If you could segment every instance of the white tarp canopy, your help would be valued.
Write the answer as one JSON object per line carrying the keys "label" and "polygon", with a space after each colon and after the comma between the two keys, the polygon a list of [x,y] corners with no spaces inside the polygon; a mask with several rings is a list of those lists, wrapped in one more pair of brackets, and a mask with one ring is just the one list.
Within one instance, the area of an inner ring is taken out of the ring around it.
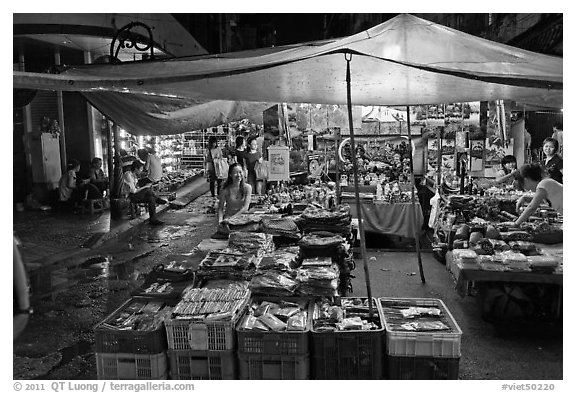
{"label": "white tarp canopy", "polygon": [[[218,55],[157,61],[72,67],[61,74],[42,74],[13,71],[14,88],[44,89],[82,92],[100,110],[124,127],[129,117],[141,116],[140,123],[146,128],[147,118],[164,123],[166,129],[156,128],[153,134],[174,134],[172,124],[184,124],[203,112],[207,123],[237,120],[236,116],[248,114],[251,110],[259,111],[271,103],[303,103],[346,104],[346,58],[351,58],[351,101],[353,105],[408,105],[479,101],[501,99],[554,108],[562,108],[563,70],[562,59],[531,52],[480,38],[406,14],[402,14],[373,28],[346,38],[282,47]],[[135,112],[120,113],[124,101],[130,102]],[[131,132],[144,135],[148,132],[126,128]],[[193,108],[199,105],[206,105],[202,111]],[[140,110],[135,102],[146,103]],[[224,102],[226,110],[219,110]],[[255,105],[245,101],[260,103]]]}

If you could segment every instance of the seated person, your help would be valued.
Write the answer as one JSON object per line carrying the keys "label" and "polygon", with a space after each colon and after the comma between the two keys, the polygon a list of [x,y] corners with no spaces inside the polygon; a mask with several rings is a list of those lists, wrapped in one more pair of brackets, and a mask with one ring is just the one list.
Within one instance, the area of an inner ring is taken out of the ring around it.
{"label": "seated person", "polygon": [[517,163],[516,158],[512,155],[507,155],[502,158],[501,163],[502,168],[498,171],[494,183],[498,184],[507,185],[517,185],[516,178],[518,172],[517,167]]}
{"label": "seated person", "polygon": [[103,195],[100,189],[96,185],[92,183],[92,178],[88,175],[83,175],[78,182],[77,186],[78,186],[80,200],[85,200],[102,199]]}
{"label": "seated person", "polygon": [[227,178],[224,183],[219,198],[218,213],[218,221],[219,225],[225,224],[226,219],[238,214],[242,214],[248,211],[251,199],[252,191],[252,186],[245,181],[244,171],[241,165],[237,163],[230,164]]}
{"label": "seated person", "polygon": [[151,152],[145,149],[139,149],[137,153],[139,158],[144,164],[143,172],[145,173],[145,176],[139,180],[139,184],[142,185],[149,183],[155,184],[161,180],[163,172],[162,171],[162,166],[160,158]]}
{"label": "seated person", "polygon": [[161,225],[164,223],[156,218],[156,203],[166,203],[166,201],[156,197],[156,196],[150,187],[150,183],[143,186],[137,186],[138,178],[142,171],[143,165],[139,160],[134,160],[131,166],[131,169],[123,174],[122,179],[122,188],[121,195],[130,199],[131,203],[147,203],[150,217],[149,224],[152,225]]}
{"label": "seated person", "polygon": [[124,149],[120,149],[119,152],[120,156],[120,160],[122,167],[122,171],[125,172],[129,171],[131,169],[131,165],[134,160],[136,160],[135,156],[130,154]]}
{"label": "seated person", "polygon": [[100,158],[96,157],[92,159],[89,171],[89,176],[91,184],[95,185],[100,191],[101,196],[105,196],[109,184],[108,179],[104,174],[102,167],[102,159]]}
{"label": "seated person", "polygon": [[67,166],[67,170],[61,177],[59,181],[59,200],[61,204],[68,208],[74,208],[75,204],[80,198],[78,194],[77,179],[77,174],[80,170],[80,162],[73,159],[68,162]]}
{"label": "seated person", "polygon": [[521,167],[519,171],[519,182],[523,189],[535,192],[534,196],[521,196],[517,202],[517,212],[520,213],[521,208],[527,201],[529,203],[520,216],[512,225],[517,227],[524,222],[535,212],[542,202],[547,201],[552,208],[563,214],[563,185],[557,181],[549,177],[543,178],[543,170],[539,164],[526,164]]}

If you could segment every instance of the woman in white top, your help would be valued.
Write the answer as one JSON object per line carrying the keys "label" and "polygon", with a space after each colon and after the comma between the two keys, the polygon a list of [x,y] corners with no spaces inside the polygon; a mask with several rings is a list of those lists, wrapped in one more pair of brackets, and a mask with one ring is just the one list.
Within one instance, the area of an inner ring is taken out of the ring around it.
{"label": "woman in white top", "polygon": [[536,192],[532,197],[526,195],[521,197],[517,202],[517,211],[519,212],[522,205],[529,203],[518,219],[514,222],[514,226],[518,226],[527,220],[536,210],[542,202],[546,201],[557,211],[563,215],[563,188],[562,184],[550,178],[542,178],[543,170],[539,164],[526,164],[521,167],[519,171],[519,178],[521,185],[524,190],[528,190]]}

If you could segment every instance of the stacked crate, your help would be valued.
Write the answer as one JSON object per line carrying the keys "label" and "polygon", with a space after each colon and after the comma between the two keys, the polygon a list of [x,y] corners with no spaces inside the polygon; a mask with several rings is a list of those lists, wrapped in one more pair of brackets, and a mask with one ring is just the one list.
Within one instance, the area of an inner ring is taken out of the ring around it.
{"label": "stacked crate", "polygon": [[[443,302],[437,299],[401,298],[379,298],[384,321],[386,340],[386,357],[388,379],[400,379],[437,380],[458,379],[461,340],[462,332],[455,320]],[[411,331],[400,328],[398,324],[416,322],[420,320],[433,323],[442,322],[449,329],[443,330]],[[423,320],[417,317],[409,319],[399,319],[400,310],[406,310],[412,307],[435,310],[441,310],[437,315],[427,315]]]}
{"label": "stacked crate", "polygon": [[[379,328],[370,330],[350,330],[321,332],[316,330],[312,321],[311,337],[312,375],[313,379],[381,379],[383,371],[382,354],[381,350],[383,343],[384,330],[380,311],[373,297],[373,315],[368,317],[369,322],[375,323]],[[367,298],[340,298],[344,299],[358,299],[367,305]]]}
{"label": "stacked crate", "polygon": [[95,355],[98,375],[98,379],[114,380],[118,379],[133,380],[167,379],[168,373],[168,367],[166,353],[167,346],[166,335],[163,324],[153,330],[137,330],[129,329],[123,330],[115,327],[113,322],[124,315],[128,315],[127,310],[133,310],[139,306],[154,303],[155,307],[166,308],[163,301],[135,297],[128,300],[95,327],[96,351]]}
{"label": "stacked crate", "polygon": [[[238,342],[239,378],[245,380],[260,380],[264,379],[285,380],[306,380],[310,377],[309,354],[309,335],[313,302],[303,298],[293,297],[271,297],[266,299],[276,303],[284,300],[288,302],[304,304],[303,310],[307,310],[306,325],[304,331],[274,331],[242,330],[239,324],[236,330]],[[251,304],[255,304],[265,299],[260,297],[253,297]],[[246,312],[250,311],[249,307]]]}
{"label": "stacked crate", "polygon": [[223,319],[213,318],[209,316],[190,318],[183,318],[173,317],[165,321],[166,331],[168,342],[168,354],[171,379],[214,380],[228,380],[237,378],[237,367],[235,350],[236,342],[235,327],[249,300],[249,291],[246,290],[245,299],[239,302],[229,318]]}

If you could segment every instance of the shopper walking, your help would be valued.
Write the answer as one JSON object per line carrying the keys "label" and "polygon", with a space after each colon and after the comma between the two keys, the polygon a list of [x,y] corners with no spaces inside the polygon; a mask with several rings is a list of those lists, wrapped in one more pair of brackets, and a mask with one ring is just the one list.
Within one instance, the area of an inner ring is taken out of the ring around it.
{"label": "shopper walking", "polygon": [[234,153],[236,160],[236,161],[241,167],[244,171],[245,175],[247,170],[246,165],[246,145],[245,140],[243,136],[238,136],[235,141],[236,147]]}
{"label": "shopper walking", "polygon": [[261,194],[262,190],[262,181],[258,180],[256,176],[255,167],[256,163],[258,162],[262,163],[263,161],[262,155],[258,149],[258,144],[256,136],[251,136],[248,140],[248,148],[245,156],[247,171],[247,181],[252,187],[256,194]]}
{"label": "shopper walking", "polygon": [[214,136],[210,136],[208,142],[208,146],[205,157],[206,166],[205,169],[205,174],[210,185],[210,192],[212,197],[215,198],[219,193],[222,180],[217,178],[214,162],[215,159],[222,159],[223,155],[222,151],[218,145],[218,139]]}

